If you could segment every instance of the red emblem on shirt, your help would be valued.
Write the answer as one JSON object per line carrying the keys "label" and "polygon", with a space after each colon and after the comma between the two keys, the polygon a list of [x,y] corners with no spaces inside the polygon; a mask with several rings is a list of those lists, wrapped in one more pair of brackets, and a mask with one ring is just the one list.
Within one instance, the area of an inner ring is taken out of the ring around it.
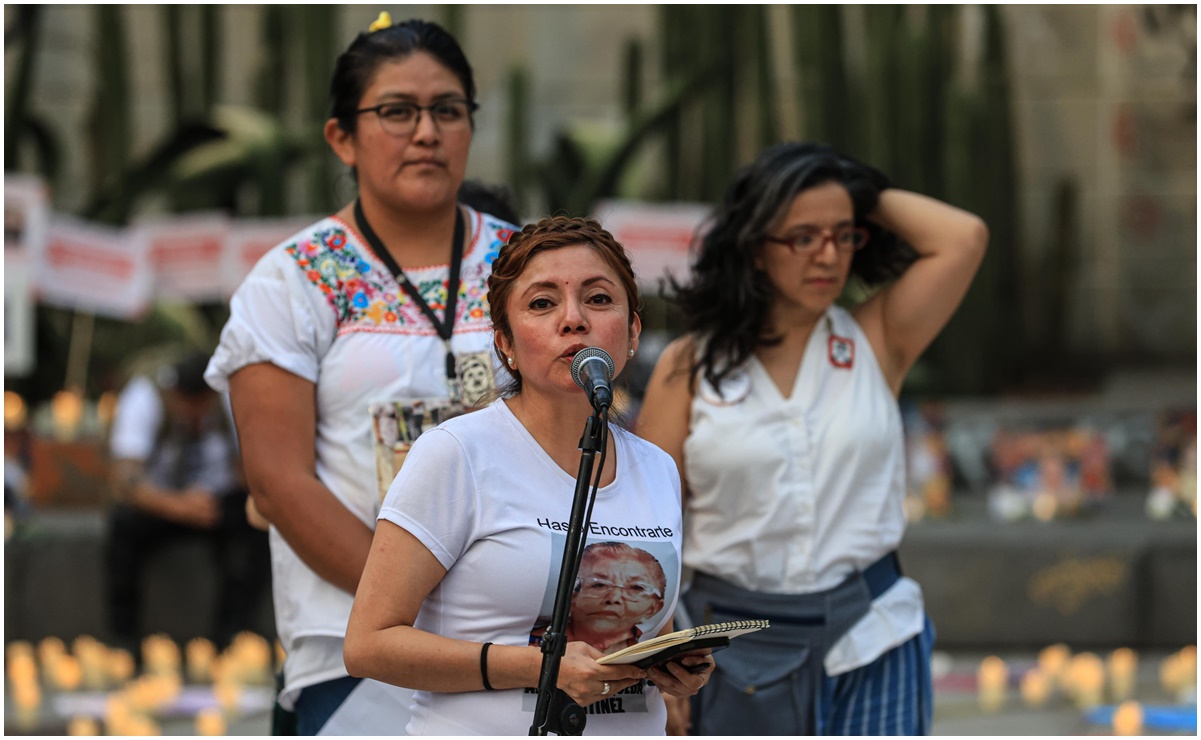
{"label": "red emblem on shirt", "polygon": [[832,365],[838,368],[849,369],[853,367],[855,351],[854,339],[842,337],[832,334],[829,338],[829,358]]}

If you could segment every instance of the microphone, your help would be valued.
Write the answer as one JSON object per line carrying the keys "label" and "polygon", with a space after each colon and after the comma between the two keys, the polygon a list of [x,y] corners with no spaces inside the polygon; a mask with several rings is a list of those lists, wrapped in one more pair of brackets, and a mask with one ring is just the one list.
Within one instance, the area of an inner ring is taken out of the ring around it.
{"label": "microphone", "polygon": [[598,412],[610,407],[613,399],[612,383],[615,367],[610,355],[605,351],[597,347],[587,347],[576,353],[571,364],[571,375],[576,384],[586,392],[592,405]]}

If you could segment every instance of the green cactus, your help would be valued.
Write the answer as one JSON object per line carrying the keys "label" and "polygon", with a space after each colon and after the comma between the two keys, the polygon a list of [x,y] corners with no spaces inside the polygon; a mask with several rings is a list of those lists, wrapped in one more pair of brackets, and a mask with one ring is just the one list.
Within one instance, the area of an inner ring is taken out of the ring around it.
{"label": "green cactus", "polygon": [[[306,5],[299,8],[302,44],[305,49],[303,69],[305,84],[305,110],[304,123],[307,135],[316,140],[321,140],[320,130],[328,116],[328,82],[331,70],[331,61],[337,57],[337,6],[319,5]],[[310,187],[307,209],[312,212],[327,212],[337,207],[332,184],[334,176],[334,157],[327,147],[322,147],[320,153],[313,158],[310,173]]]}
{"label": "green cactus", "polygon": [[779,125],[776,113],[779,98],[776,88],[776,82],[772,58],[772,48],[768,17],[769,9],[765,6],[746,6],[742,11],[749,16],[750,46],[755,56],[754,60],[756,115],[756,128],[755,151],[777,142],[779,137]]}
{"label": "green cactus", "polygon": [[643,93],[642,85],[644,49],[641,41],[635,38],[627,39],[623,47],[623,63],[621,76],[622,84],[622,96],[623,110],[628,119],[634,116],[642,105]]}
{"label": "green cactus", "polygon": [[172,4],[162,6],[166,66],[167,91],[170,102],[171,119],[174,127],[180,126],[188,115],[185,98],[187,87],[183,56],[182,25],[181,15],[184,11],[184,6]]}
{"label": "green cactus", "polygon": [[515,66],[510,70],[507,88],[509,95],[506,128],[508,181],[513,193],[516,207],[519,214],[527,207],[527,190],[526,186],[529,176],[527,165],[529,160],[528,147],[528,91],[528,74],[523,66]]}
{"label": "green cactus", "polygon": [[4,147],[5,151],[5,170],[12,171],[20,170],[22,147],[27,142],[32,143],[41,173],[52,183],[56,180],[61,159],[61,147],[55,134],[46,121],[32,111],[30,103],[31,84],[38,57],[41,24],[46,10],[43,6],[25,5],[17,7],[12,26],[6,29],[6,50],[20,43],[20,51],[10,69],[16,69],[14,78],[6,87]]}
{"label": "green cactus", "polygon": [[220,29],[223,10],[220,5],[202,4],[197,7],[200,13],[201,65],[201,99],[200,109],[203,116],[208,118],[218,101],[221,75]]}
{"label": "green cactus", "polygon": [[[129,116],[129,70],[126,52],[125,26],[122,6],[102,5],[95,7],[98,43],[96,44],[98,83],[92,110],[92,140],[97,166],[94,177],[94,192],[102,193],[120,178],[126,166],[130,149],[131,131]],[[121,223],[127,214],[108,213],[111,223]]]}
{"label": "green cactus", "polygon": [[268,5],[263,8],[262,34],[263,62],[258,74],[256,89],[256,98],[258,106],[263,110],[276,116],[282,117],[286,109],[286,90],[291,67],[288,63],[286,52],[289,27],[288,23],[293,15],[286,6]]}
{"label": "green cactus", "polygon": [[449,4],[444,6],[443,27],[457,40],[466,47],[466,40],[464,34],[464,6],[455,4]]}

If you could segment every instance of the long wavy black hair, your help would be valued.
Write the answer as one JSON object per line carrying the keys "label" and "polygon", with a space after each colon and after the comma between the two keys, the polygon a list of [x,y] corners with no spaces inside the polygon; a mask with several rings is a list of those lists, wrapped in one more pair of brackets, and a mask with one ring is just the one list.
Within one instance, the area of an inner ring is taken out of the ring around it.
{"label": "long wavy black hair", "polygon": [[772,146],[736,174],[706,225],[687,286],[669,280],[689,332],[703,340],[702,351],[690,370],[694,380],[698,369],[720,393],[720,383],[729,373],[747,361],[757,347],[779,343],[781,337],[772,333],[767,321],[772,292],[766,273],[755,267],[754,255],[762,246],[764,239],[802,191],[833,181],[844,186],[852,199],[856,224],[872,231],[868,244],[852,256],[851,273],[869,288],[896,278],[916,259],[916,253],[895,235],[865,219],[875,209],[880,192],[891,184],[886,176],[874,168],[858,162],[825,145],[808,142],[790,142]]}

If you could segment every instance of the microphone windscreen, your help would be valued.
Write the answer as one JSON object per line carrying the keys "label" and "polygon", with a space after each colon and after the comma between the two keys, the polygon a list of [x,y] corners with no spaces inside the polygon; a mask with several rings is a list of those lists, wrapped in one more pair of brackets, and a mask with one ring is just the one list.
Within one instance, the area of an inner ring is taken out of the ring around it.
{"label": "microphone windscreen", "polygon": [[597,347],[586,347],[575,354],[571,367],[572,378],[580,388],[587,390],[581,372],[583,365],[590,359],[603,361],[608,369],[609,379],[611,380],[615,373],[615,366],[611,357],[605,350]]}

